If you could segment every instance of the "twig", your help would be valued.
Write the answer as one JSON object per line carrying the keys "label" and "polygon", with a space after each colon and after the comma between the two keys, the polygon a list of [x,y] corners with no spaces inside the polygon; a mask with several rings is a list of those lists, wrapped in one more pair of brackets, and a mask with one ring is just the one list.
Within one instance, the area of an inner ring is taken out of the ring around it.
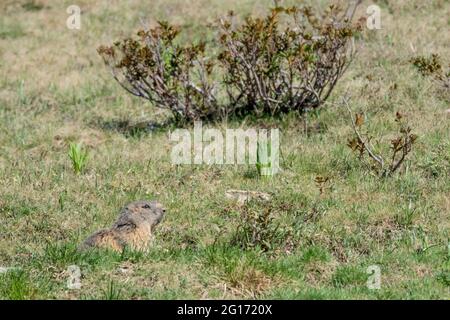
{"label": "twig", "polygon": [[356,123],[353,117],[352,111],[349,105],[347,97],[344,97],[343,100],[344,104],[346,107],[349,113],[354,133],[356,134],[359,140],[362,144],[364,148],[372,159],[376,161],[380,166],[381,167],[381,171],[383,171],[384,167],[384,160],[378,155],[376,155],[368,145],[369,143],[365,141],[359,131],[358,131]]}

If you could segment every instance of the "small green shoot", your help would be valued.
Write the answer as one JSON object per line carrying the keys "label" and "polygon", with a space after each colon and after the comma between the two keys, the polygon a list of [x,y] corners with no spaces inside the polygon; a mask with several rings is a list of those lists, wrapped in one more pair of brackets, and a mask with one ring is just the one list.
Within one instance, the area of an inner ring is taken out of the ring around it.
{"label": "small green shoot", "polygon": [[87,162],[88,154],[86,150],[83,150],[82,145],[81,143],[78,144],[70,143],[69,148],[69,158],[71,159],[74,171],[76,174],[80,174],[85,168]]}

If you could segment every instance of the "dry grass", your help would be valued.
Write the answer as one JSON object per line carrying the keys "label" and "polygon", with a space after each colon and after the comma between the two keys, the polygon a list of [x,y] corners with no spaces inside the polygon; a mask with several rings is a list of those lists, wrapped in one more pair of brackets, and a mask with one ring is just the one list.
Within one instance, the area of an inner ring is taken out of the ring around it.
{"label": "dry grass", "polygon": [[[72,1],[35,0],[40,6],[30,6],[31,0],[3,1],[0,5],[0,253],[0,266],[20,267],[23,273],[0,274],[0,298],[152,298],[251,298],[270,297],[293,298],[449,298],[450,261],[447,250],[450,222],[449,146],[450,118],[444,113],[450,103],[438,95],[433,81],[418,74],[408,61],[412,56],[436,53],[445,58],[449,57],[448,2],[444,0],[422,1],[375,1],[382,9],[382,30],[366,31],[358,41],[359,53],[324,108],[307,118],[312,129],[320,124],[324,129],[304,135],[304,121],[293,116],[270,121],[282,131],[283,171],[271,179],[257,179],[253,167],[207,166],[171,166],[170,159],[169,127],[150,133],[126,130],[129,124],[152,120],[163,121],[167,115],[142,101],[129,96],[114,83],[96,52],[97,46],[131,34],[140,27],[140,17],[151,23],[158,19],[166,19],[187,27],[183,40],[190,41],[208,35],[203,26],[231,8],[242,15],[262,12],[272,1],[206,1],[156,0],[150,5],[144,1],[76,1],[82,9],[82,28],[78,31],[66,29],[67,8]],[[419,139],[402,172],[388,179],[381,180],[368,174],[345,145],[352,132],[346,112],[339,107],[340,97],[347,91],[352,95],[352,110],[365,112],[372,131],[383,141],[389,141],[394,127],[393,116],[397,110],[406,116]],[[147,254],[101,252],[81,257],[73,248],[90,233],[111,223],[124,203],[138,198],[156,198],[167,206],[169,212],[157,235],[155,248]],[[225,191],[229,189],[248,189],[274,193],[273,206],[277,209],[279,222],[291,228],[296,245],[290,252],[263,253],[226,246],[239,220],[240,208],[226,203]],[[82,142],[90,150],[86,172],[78,176],[73,173],[67,153],[69,142]],[[66,289],[66,269],[71,264],[81,265],[83,289],[74,292]],[[368,265],[381,265],[382,290],[367,290],[363,277]],[[331,188],[320,195],[314,179],[318,175],[331,178]],[[362,15],[370,2],[365,0],[356,15]],[[327,1],[305,1],[319,7]],[[129,272],[119,271],[126,264]],[[249,120],[246,125],[258,126]]]}

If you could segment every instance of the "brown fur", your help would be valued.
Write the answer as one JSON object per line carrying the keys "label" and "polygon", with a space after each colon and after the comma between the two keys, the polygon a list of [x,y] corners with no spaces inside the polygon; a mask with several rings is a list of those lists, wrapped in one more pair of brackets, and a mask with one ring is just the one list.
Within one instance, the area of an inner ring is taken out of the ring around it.
{"label": "brown fur", "polygon": [[154,227],[161,221],[166,211],[161,204],[155,201],[137,201],[129,204],[122,209],[119,218],[110,229],[101,230],[93,234],[85,240],[80,249],[86,249],[91,247],[108,248],[117,251],[123,251],[124,247],[129,247],[134,250],[139,250],[143,251],[148,249]]}

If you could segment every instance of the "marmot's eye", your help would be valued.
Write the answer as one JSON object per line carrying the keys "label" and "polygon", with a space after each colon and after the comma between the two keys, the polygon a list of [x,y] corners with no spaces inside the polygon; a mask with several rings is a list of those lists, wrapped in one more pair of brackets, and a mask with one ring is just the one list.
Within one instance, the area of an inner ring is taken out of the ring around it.
{"label": "marmot's eye", "polygon": [[148,209],[152,208],[149,206],[151,205],[146,204],[141,208]]}

